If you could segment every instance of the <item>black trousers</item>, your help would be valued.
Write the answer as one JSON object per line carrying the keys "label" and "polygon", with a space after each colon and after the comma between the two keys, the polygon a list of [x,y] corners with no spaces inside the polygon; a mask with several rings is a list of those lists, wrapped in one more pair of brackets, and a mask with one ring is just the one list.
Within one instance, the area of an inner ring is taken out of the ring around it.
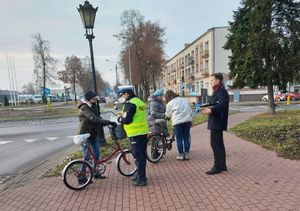
{"label": "black trousers", "polygon": [[219,169],[226,166],[226,155],[224,143],[223,136],[223,131],[221,130],[211,130],[210,135],[210,139],[211,147],[213,151],[214,157],[214,167],[218,169]]}
{"label": "black trousers", "polygon": [[130,139],[131,145],[131,149],[133,156],[134,156],[137,168],[137,172],[136,176],[138,181],[143,182],[147,180],[146,175],[146,157],[147,139],[147,135],[138,135],[140,136],[131,137]]}

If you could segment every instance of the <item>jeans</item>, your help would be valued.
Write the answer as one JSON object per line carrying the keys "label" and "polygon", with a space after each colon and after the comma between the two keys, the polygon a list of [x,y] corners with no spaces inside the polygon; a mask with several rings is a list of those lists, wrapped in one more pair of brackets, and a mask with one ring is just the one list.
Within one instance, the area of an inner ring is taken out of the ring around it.
{"label": "jeans", "polygon": [[[95,156],[96,159],[99,160],[100,154],[100,145],[99,138],[97,137],[93,138],[88,138],[87,140],[87,144],[89,144],[92,151]],[[91,156],[88,150],[88,148],[86,144],[85,144],[81,147],[83,147],[83,152],[85,156],[85,161],[89,162],[88,161],[90,160],[90,156]],[[96,164],[94,161],[93,164],[94,169],[96,169]]]}
{"label": "jeans", "polygon": [[[179,154],[185,153],[189,153],[190,149],[190,130],[191,124],[190,122],[186,122],[186,123],[179,124],[174,126],[174,130],[176,138],[177,144],[177,146]],[[184,146],[184,151],[183,149]]]}
{"label": "jeans", "polygon": [[146,175],[146,157],[147,139],[147,135],[140,135],[138,136],[130,137],[131,147],[132,154],[135,159],[136,164],[137,168],[136,179],[140,182],[144,182],[147,180]]}
{"label": "jeans", "polygon": [[226,167],[226,155],[224,143],[223,138],[223,131],[221,130],[211,130],[210,135],[210,141],[214,156],[214,167],[218,169],[223,168],[221,167]]}

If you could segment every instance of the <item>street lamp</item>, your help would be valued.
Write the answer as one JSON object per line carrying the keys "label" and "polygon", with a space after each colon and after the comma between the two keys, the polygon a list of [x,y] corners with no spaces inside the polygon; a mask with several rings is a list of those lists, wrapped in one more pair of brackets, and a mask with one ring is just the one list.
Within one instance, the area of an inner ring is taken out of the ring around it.
{"label": "street lamp", "polygon": [[[129,43],[128,46],[128,53],[129,57],[128,55],[129,59],[128,57],[129,69],[129,84],[132,85],[132,81],[131,74],[132,70],[131,72],[131,55],[130,44],[132,43]],[[119,39],[120,39],[120,35],[112,35],[115,37]],[[126,40],[128,37],[124,36],[121,37],[121,38]]]}
{"label": "street lamp", "polygon": [[105,61],[110,62],[111,62],[115,63],[115,67],[116,77],[116,86],[118,86],[118,77],[117,66],[117,62],[106,59]]}
{"label": "street lamp", "polygon": [[89,42],[91,59],[92,72],[93,76],[94,90],[97,95],[96,77],[94,59],[93,50],[92,41],[95,37],[93,33],[94,23],[98,6],[97,8],[93,8],[93,6],[87,1],[85,1],[83,6],[79,4],[79,8],[77,8],[80,14],[83,25],[86,30],[86,34],[85,35]]}

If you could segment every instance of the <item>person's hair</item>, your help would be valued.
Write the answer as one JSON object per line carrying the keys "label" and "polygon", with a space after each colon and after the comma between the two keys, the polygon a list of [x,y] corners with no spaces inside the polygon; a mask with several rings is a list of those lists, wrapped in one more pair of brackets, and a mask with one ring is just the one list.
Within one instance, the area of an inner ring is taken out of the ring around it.
{"label": "person's hair", "polygon": [[171,90],[167,90],[164,96],[167,102],[168,102],[173,99],[179,96],[179,95],[174,92]]}
{"label": "person's hair", "polygon": [[222,73],[214,73],[210,76],[212,76],[218,80],[222,83],[223,81],[223,77]]}

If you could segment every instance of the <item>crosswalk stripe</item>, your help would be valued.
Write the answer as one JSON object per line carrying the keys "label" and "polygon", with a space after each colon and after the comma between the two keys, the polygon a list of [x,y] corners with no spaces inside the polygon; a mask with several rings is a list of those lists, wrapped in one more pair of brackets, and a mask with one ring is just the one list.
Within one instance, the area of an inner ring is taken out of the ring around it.
{"label": "crosswalk stripe", "polygon": [[3,145],[11,142],[13,141],[0,141],[0,145]]}
{"label": "crosswalk stripe", "polygon": [[23,141],[30,143],[40,140],[38,139],[26,139]]}
{"label": "crosswalk stripe", "polygon": [[47,137],[49,138],[44,138],[51,141],[54,140],[58,139],[60,137]]}

